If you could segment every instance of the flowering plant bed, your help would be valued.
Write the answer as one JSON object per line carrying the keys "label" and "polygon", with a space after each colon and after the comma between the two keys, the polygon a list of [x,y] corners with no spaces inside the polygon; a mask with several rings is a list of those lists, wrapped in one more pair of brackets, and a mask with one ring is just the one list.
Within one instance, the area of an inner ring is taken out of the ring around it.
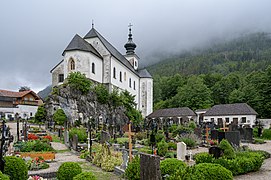
{"label": "flowering plant bed", "polygon": [[53,161],[55,158],[55,152],[21,152],[19,153],[22,158],[29,157],[31,157],[33,159],[41,157],[45,160],[49,160]]}
{"label": "flowering plant bed", "polygon": [[45,169],[49,168],[49,166],[40,155],[39,157],[37,157],[27,162],[28,169],[31,170],[36,170]]}

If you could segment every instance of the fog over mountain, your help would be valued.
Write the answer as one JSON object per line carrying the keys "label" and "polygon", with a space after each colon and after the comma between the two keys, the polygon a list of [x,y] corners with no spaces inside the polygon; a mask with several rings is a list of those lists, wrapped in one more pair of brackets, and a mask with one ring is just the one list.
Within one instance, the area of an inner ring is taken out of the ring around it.
{"label": "fog over mountain", "polygon": [[95,28],[111,43],[121,52],[125,53],[123,45],[127,42],[128,26],[129,22],[133,24],[132,30],[134,41],[137,45],[136,53],[141,57],[141,65],[146,66],[155,62],[163,58],[196,48],[207,47],[216,42],[237,37],[241,35],[256,32],[271,32],[271,1],[267,0],[222,0],[218,1],[214,0],[183,0],[159,1],[151,0],[147,1],[141,0],[134,1],[128,0],[123,0],[111,1],[101,0],[96,2],[83,0],[72,1],[62,0],[55,1],[53,0],[40,1],[30,0],[25,1],[17,0],[12,1],[5,1],[1,3],[0,10],[1,33],[0,38],[0,50],[1,54],[0,61],[0,89],[18,90],[19,86],[29,86],[36,91],[41,90],[51,83],[51,75],[49,72],[62,58],[61,54],[75,34],[83,36],[90,30],[92,18],[94,20]]}

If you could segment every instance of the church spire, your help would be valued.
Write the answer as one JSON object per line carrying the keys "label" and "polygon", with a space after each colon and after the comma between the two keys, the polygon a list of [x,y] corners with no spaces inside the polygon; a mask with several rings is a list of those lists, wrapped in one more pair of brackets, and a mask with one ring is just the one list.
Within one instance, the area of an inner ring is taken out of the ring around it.
{"label": "church spire", "polygon": [[131,29],[132,25],[130,23],[128,26],[129,28],[128,41],[124,46],[126,50],[126,54],[129,55],[129,54],[133,54],[135,53],[134,51],[136,47],[136,45],[132,40],[132,36]]}

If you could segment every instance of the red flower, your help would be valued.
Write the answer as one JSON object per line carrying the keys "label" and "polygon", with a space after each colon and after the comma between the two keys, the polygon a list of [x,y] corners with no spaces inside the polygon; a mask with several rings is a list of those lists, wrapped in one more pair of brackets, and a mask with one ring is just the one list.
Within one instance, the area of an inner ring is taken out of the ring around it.
{"label": "red flower", "polygon": [[36,140],[40,138],[36,135],[34,134],[33,134],[28,134],[28,140]]}
{"label": "red flower", "polygon": [[46,139],[47,139],[51,142],[52,141],[52,137],[49,135],[42,137]]}

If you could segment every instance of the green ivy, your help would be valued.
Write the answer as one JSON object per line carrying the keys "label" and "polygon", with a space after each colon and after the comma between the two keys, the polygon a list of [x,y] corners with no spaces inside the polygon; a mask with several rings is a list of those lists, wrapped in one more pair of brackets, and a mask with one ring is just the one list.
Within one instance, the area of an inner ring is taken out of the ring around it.
{"label": "green ivy", "polygon": [[81,91],[84,94],[88,93],[90,91],[92,83],[85,75],[80,73],[81,72],[72,72],[68,75],[67,79],[69,87],[70,85],[73,89],[74,88]]}

